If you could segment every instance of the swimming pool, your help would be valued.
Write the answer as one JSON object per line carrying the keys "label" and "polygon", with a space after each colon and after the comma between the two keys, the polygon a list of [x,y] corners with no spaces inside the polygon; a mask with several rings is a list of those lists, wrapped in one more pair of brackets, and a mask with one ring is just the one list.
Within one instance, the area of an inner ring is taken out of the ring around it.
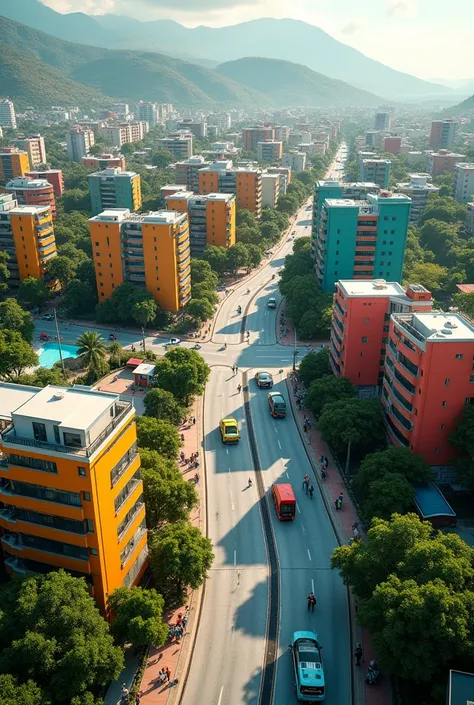
{"label": "swimming pool", "polygon": [[[60,360],[58,342],[47,342],[37,351],[39,358],[39,364],[44,367],[48,368],[52,368],[55,362]],[[63,359],[69,358],[77,356],[78,350],[77,346],[62,343],[61,348]]]}

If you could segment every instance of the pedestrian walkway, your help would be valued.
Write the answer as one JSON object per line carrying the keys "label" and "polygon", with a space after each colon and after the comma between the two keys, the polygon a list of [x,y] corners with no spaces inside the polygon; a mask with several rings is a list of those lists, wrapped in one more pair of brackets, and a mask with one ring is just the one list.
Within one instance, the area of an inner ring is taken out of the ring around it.
{"label": "pedestrian walkway", "polygon": [[[307,445],[309,456],[328,511],[331,517],[336,534],[340,543],[347,543],[349,539],[353,537],[353,524],[358,521],[356,509],[347,491],[341,474],[328,446],[323,440],[315,425],[313,416],[309,411],[297,409],[295,389],[295,384],[298,392],[303,390],[295,381],[293,375],[288,381],[288,391],[293,410],[303,442]],[[388,674],[381,673],[380,678],[376,685],[368,685],[363,681],[370,659],[378,659],[374,651],[370,634],[356,624],[353,628],[353,646],[360,642],[363,650],[362,667],[356,670],[355,685],[356,703],[370,705],[391,705],[392,699],[390,682]],[[319,469],[321,456],[326,456],[329,460],[326,480],[322,480]],[[341,493],[343,498],[341,510],[336,510],[336,502]],[[305,419],[309,419],[310,425],[304,431]],[[353,602],[354,612],[358,609],[355,598]]]}
{"label": "pedestrian walkway", "polygon": [[[180,640],[173,639],[160,648],[151,648],[139,691],[141,705],[172,705],[177,699],[180,692],[187,660],[190,656],[198,620],[201,594],[199,590],[188,594],[187,604],[167,613],[166,620],[170,626],[176,625],[180,617],[187,616],[187,625]],[[178,429],[184,438],[181,450],[184,454],[185,459],[189,459],[193,453],[198,453],[198,469],[188,463],[179,462],[179,466],[185,479],[193,483],[196,471],[199,475],[199,480],[196,486],[200,501],[199,506],[190,514],[190,520],[194,526],[199,526],[204,533],[204,519],[205,514],[202,469],[202,398],[198,398],[189,412],[187,421]],[[161,685],[158,678],[159,671],[163,668],[170,668],[170,680]],[[178,679],[178,684],[173,686],[174,679]]]}

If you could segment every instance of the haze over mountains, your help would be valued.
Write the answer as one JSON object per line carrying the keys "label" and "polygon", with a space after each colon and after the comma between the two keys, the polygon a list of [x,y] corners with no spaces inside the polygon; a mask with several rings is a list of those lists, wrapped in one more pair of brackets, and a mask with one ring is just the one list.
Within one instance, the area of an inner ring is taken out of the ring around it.
{"label": "haze over mountains", "polygon": [[336,40],[319,28],[298,20],[260,19],[227,27],[211,28],[202,26],[190,29],[170,20],[143,22],[116,15],[101,15],[89,16],[82,13],[60,14],[43,5],[39,0],[0,0],[0,14],[63,39],[115,49],[127,48],[163,52],[184,59],[197,61],[210,68],[219,63],[250,57],[262,57],[288,60],[305,66],[325,76],[342,80],[388,99],[442,97],[456,101],[454,91],[445,85],[435,84],[395,70]]}

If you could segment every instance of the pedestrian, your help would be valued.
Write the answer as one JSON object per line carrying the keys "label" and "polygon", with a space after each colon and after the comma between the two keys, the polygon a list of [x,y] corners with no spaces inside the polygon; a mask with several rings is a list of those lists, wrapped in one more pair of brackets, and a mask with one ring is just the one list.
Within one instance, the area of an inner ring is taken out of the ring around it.
{"label": "pedestrian", "polygon": [[135,705],[140,705],[140,699],[141,701],[139,694],[136,694],[135,699]]}
{"label": "pedestrian", "polygon": [[324,461],[325,457],[326,456],[322,455],[320,457],[320,466],[323,466],[324,465]]}
{"label": "pedestrian", "polygon": [[334,502],[336,511],[338,511],[340,509],[339,500],[339,496]]}
{"label": "pedestrian", "polygon": [[188,614],[184,615],[182,622],[183,623],[183,627],[185,628],[187,627],[188,619]]}
{"label": "pedestrian", "polygon": [[180,454],[181,463],[184,463],[185,458],[185,454],[184,451],[181,451]]}
{"label": "pedestrian", "polygon": [[308,443],[311,444],[311,435],[309,435],[308,438]]}
{"label": "pedestrian", "polygon": [[328,467],[329,461],[327,456],[324,456],[324,466],[326,470]]}
{"label": "pedestrian", "polygon": [[167,666],[164,670],[168,680],[169,682],[171,678],[171,675],[169,667]]}
{"label": "pedestrian", "polygon": [[357,526],[356,525],[353,529],[353,535],[355,540],[358,541],[360,538],[360,534],[359,530]]}
{"label": "pedestrian", "polygon": [[308,429],[305,421],[303,428],[304,428],[304,432],[307,433]]}
{"label": "pedestrian", "polygon": [[235,364],[235,371],[237,375],[238,370],[238,366],[239,365]]}
{"label": "pedestrian", "polygon": [[315,487],[311,484],[309,487],[309,494],[311,499],[313,498],[314,488]]}
{"label": "pedestrian", "polygon": [[194,416],[193,415],[192,420],[193,425],[197,424],[196,423],[196,417]]}
{"label": "pedestrian", "polygon": [[314,612],[314,609],[316,605],[316,599],[313,593],[314,592],[311,592],[307,599],[308,609],[308,611]]}
{"label": "pedestrian", "polygon": [[360,666],[363,654],[363,652],[362,647],[360,643],[358,643],[355,650],[356,666]]}
{"label": "pedestrian", "polygon": [[341,491],[338,498],[340,506],[339,508],[343,507],[342,506],[343,500],[343,492]]}

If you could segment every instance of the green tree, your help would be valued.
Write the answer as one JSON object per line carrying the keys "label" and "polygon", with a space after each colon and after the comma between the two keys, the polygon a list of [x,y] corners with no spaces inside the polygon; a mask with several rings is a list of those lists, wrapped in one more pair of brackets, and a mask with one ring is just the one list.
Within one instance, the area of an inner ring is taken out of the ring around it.
{"label": "green tree", "polygon": [[68,316],[73,317],[86,315],[94,311],[97,301],[97,296],[96,289],[88,283],[77,279],[73,279],[69,283],[62,301],[62,307]]}
{"label": "green tree", "polygon": [[97,370],[105,359],[106,351],[107,351],[105,343],[101,335],[96,332],[86,331],[77,339],[76,343],[78,347],[78,355],[84,355],[84,365],[93,369],[93,370]]}
{"label": "green tree", "polygon": [[346,472],[349,471],[351,451],[366,452],[373,449],[382,444],[384,437],[384,430],[382,418],[382,408],[379,400],[351,398],[344,398],[337,401],[329,402],[324,405],[320,414],[318,424],[322,437],[336,453],[346,452]]}
{"label": "green tree", "polygon": [[260,226],[260,239],[253,243],[258,245],[262,238],[266,240],[270,240],[272,242],[277,242],[280,236],[280,230],[278,226],[275,222],[263,222]]}
{"label": "green tree", "polygon": [[131,643],[136,647],[145,647],[151,644],[157,647],[163,646],[167,640],[169,628],[167,623],[163,621],[164,605],[164,598],[153,589],[143,589],[139,587],[121,587],[113,591],[109,598],[109,605],[115,616],[112,626],[112,632],[120,643]]}
{"label": "green tree", "polygon": [[58,279],[62,287],[64,288],[70,280],[76,276],[76,268],[73,260],[66,256],[59,255],[53,258],[48,267],[48,276],[51,280]]}
{"label": "green tree", "polygon": [[236,273],[238,269],[249,266],[249,253],[246,246],[241,243],[237,243],[226,250],[226,268],[232,273]]}
{"label": "green tree", "polygon": [[210,288],[208,282],[204,280],[204,282],[197,283],[192,285],[192,298],[196,300],[207,299],[212,306],[216,306],[219,300],[214,288]]}
{"label": "green tree", "polygon": [[420,262],[418,263],[414,263],[405,274],[406,279],[412,282],[420,283],[430,291],[435,294],[443,289],[449,271],[444,267],[432,262]]}
{"label": "green tree", "polygon": [[244,225],[251,228],[258,228],[259,222],[255,214],[245,209],[238,208],[236,215],[236,222],[237,228]]}
{"label": "green tree", "polygon": [[90,212],[90,198],[88,190],[82,190],[78,188],[67,190],[65,190],[61,198],[60,202],[66,213],[70,213],[72,211],[79,211]]}
{"label": "green tree", "polygon": [[175,461],[161,456],[157,451],[146,449],[140,450],[144,495],[147,511],[147,523],[150,528],[157,528],[163,524],[186,520],[190,512],[197,504],[198,500],[194,485],[186,480],[176,466]]}
{"label": "green tree", "polygon": [[57,366],[52,368],[40,367],[36,368],[32,374],[28,374],[24,373],[19,376],[17,382],[21,384],[40,387],[44,387],[48,385],[66,386],[68,384],[63,375],[61,368]]}
{"label": "green tree", "polygon": [[155,319],[157,314],[157,303],[152,299],[144,299],[146,300],[136,302],[133,306],[131,313],[132,316],[137,323],[145,328],[147,324]]}
{"label": "green tree", "polygon": [[311,249],[311,237],[307,236],[303,236],[294,241],[293,250],[293,254],[297,253],[302,252],[310,253]]}
{"label": "green tree", "polygon": [[142,448],[147,448],[158,452],[169,458],[176,458],[180,445],[180,439],[176,427],[170,422],[148,416],[137,417],[137,431],[138,445]]}
{"label": "green tree", "polygon": [[26,368],[38,365],[38,357],[32,347],[22,336],[18,331],[13,331],[5,329],[0,331],[0,378],[10,381],[16,381]]}
{"label": "green tree", "polygon": [[457,448],[461,455],[457,461],[457,468],[459,479],[463,484],[470,488],[474,488],[474,407],[470,405],[464,407],[461,417],[456,420],[456,429],[450,435],[450,441]]}
{"label": "green tree", "polygon": [[34,332],[34,323],[31,314],[23,309],[14,298],[10,298],[0,304],[0,329],[6,329],[18,331],[27,342],[31,343]]}
{"label": "green tree", "polygon": [[327,347],[317,352],[311,352],[304,356],[299,366],[299,376],[306,388],[310,386],[311,382],[322,377],[330,374],[329,359],[329,350]]}
{"label": "green tree", "polygon": [[122,650],[114,645],[107,622],[102,618],[89,593],[85,580],[72,577],[60,569],[44,575],[35,575],[1,586],[0,597],[2,606],[9,606],[3,613],[0,623],[0,642],[2,646],[0,657],[0,669],[5,673],[10,673],[22,682],[32,679],[57,703],[70,702],[73,697],[81,695],[81,702],[87,702],[88,693],[96,691],[118,677],[124,663]]}
{"label": "green tree", "polygon": [[175,160],[173,156],[168,150],[160,150],[154,153],[152,157],[152,164],[160,169],[164,169]]}
{"label": "green tree", "polygon": [[258,267],[261,262],[263,256],[261,247],[257,245],[253,244],[247,244],[246,247],[248,255],[248,265],[250,269],[253,268]]}
{"label": "green tree", "polygon": [[394,473],[387,472],[383,479],[374,480],[362,502],[361,513],[365,520],[369,521],[374,517],[389,519],[394,512],[401,514],[405,514],[413,506],[415,495],[415,491],[413,486],[404,476]]}
{"label": "green tree", "polygon": [[[246,245],[252,244],[257,245],[261,245],[264,239],[262,235],[261,230],[257,227],[251,228],[245,225],[237,228],[236,234],[236,238],[237,242]],[[265,225],[271,225],[270,223]]]}
{"label": "green tree", "polygon": [[145,413],[148,416],[168,421],[175,425],[179,425],[185,416],[185,409],[179,405],[172,393],[159,388],[154,388],[147,393],[144,398]]}
{"label": "green tree", "polygon": [[391,446],[384,450],[378,451],[370,454],[365,457],[360,466],[355,483],[358,490],[364,496],[368,495],[370,489],[374,482],[385,479],[388,474],[398,474],[405,478],[410,482],[427,483],[432,480],[432,469],[426,464],[421,456],[412,454],[409,449],[403,448],[399,448]]}
{"label": "green tree", "polygon": [[215,273],[222,275],[226,271],[227,265],[227,256],[226,254],[227,250],[223,247],[212,245],[206,245],[202,253],[202,259],[208,262]]}
{"label": "green tree", "polygon": [[441,220],[429,219],[424,222],[419,231],[420,235],[420,240],[423,247],[433,252],[437,258],[444,256],[446,249],[454,246],[459,239],[456,226],[450,224]]}
{"label": "green tree", "polygon": [[6,252],[0,250],[0,298],[5,297],[8,292],[8,282],[10,277],[10,273],[7,264],[10,259],[10,255]]}
{"label": "green tree", "polygon": [[318,418],[321,414],[326,404],[341,400],[355,397],[356,391],[348,378],[342,377],[335,377],[330,374],[319,379],[314,380],[309,387],[306,399],[307,408]]}
{"label": "green tree", "polygon": [[42,307],[50,297],[50,293],[46,285],[43,280],[36,279],[32,277],[27,277],[19,286],[17,297],[22,304],[28,307],[41,309]]}
{"label": "green tree", "polygon": [[288,193],[279,197],[277,206],[278,210],[288,214],[292,214],[297,210],[299,203],[297,198],[294,194]]}
{"label": "green tree", "polygon": [[214,307],[208,298],[205,297],[200,299],[196,298],[192,298],[187,305],[186,310],[188,314],[197,325],[212,318],[214,311]]}
{"label": "green tree", "polygon": [[218,278],[215,272],[213,271],[209,262],[203,259],[191,258],[191,281],[193,287],[198,284],[205,284],[210,289],[217,289],[218,283]]}
{"label": "green tree", "polygon": [[150,563],[157,588],[166,597],[173,597],[178,601],[183,599],[186,588],[196,589],[203,583],[212,564],[214,556],[210,539],[202,535],[199,529],[188,522],[180,522],[165,525],[157,532],[152,534],[150,544]]}
{"label": "green tree", "polygon": [[167,352],[163,358],[157,362],[155,373],[158,386],[172,393],[179,402],[189,405],[191,397],[202,394],[210,372],[210,368],[197,351],[184,348],[176,348]]}
{"label": "green tree", "polygon": [[24,683],[19,684],[16,678],[9,674],[0,674],[0,705],[50,705],[51,701],[45,695],[39,687],[31,679]]}

